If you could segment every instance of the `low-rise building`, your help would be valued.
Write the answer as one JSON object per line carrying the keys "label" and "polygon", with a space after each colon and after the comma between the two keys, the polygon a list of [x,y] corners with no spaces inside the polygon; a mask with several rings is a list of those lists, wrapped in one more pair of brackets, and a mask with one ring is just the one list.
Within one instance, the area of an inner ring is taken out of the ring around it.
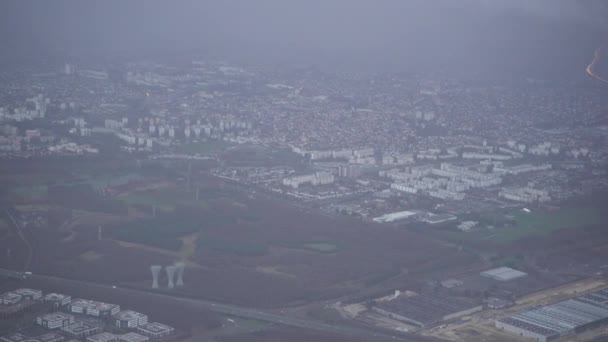
{"label": "low-rise building", "polygon": [[74,323],[75,319],[73,315],[68,314],[60,312],[51,313],[47,314],[37,317],[36,322],[39,325],[48,329],[55,329],[62,328]]}
{"label": "low-rise building", "polygon": [[135,328],[141,325],[148,323],[148,316],[144,314],[130,310],[124,310],[117,313],[113,316],[115,326],[119,328]]}
{"label": "low-rise building", "polygon": [[64,306],[65,306],[71,302],[71,296],[62,294],[54,293],[50,293],[46,295],[45,295],[43,299],[44,303],[51,305],[53,308],[58,309]]}
{"label": "low-rise building", "polygon": [[153,323],[148,323],[138,327],[137,329],[138,333],[149,337],[155,339],[164,337],[172,335],[174,332],[174,328],[164,324],[155,322],[151,322]]}
{"label": "low-rise building", "polygon": [[75,323],[69,325],[62,328],[61,329],[62,332],[72,338],[80,339],[97,334],[101,332],[101,328],[99,326],[80,321],[76,321]]}

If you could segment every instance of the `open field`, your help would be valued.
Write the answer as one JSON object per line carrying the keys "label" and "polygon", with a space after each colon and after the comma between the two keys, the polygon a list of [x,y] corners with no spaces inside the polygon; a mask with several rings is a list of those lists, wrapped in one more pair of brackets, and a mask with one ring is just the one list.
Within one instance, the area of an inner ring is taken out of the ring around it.
{"label": "open field", "polygon": [[4,219],[0,218],[0,239],[2,239],[8,236],[10,232],[10,229],[8,224]]}
{"label": "open field", "polygon": [[565,229],[577,229],[597,225],[608,224],[608,213],[598,205],[585,207],[572,205],[560,208],[556,210],[536,209],[529,213],[520,210],[500,211],[481,214],[483,222],[503,222],[506,226],[490,229],[485,225],[469,232],[458,232],[455,227],[450,226],[432,234],[456,243],[471,244],[479,246],[484,245],[488,247],[493,246],[507,246],[524,239],[544,237]]}
{"label": "open field", "polygon": [[[330,218],[296,208],[291,205],[260,197],[253,198],[213,178],[203,178],[196,181],[205,191],[204,205],[175,204],[172,209],[158,211],[155,218],[146,210],[133,217],[131,209],[126,213],[106,214],[74,210],[74,216],[67,224],[42,230],[25,232],[34,249],[32,271],[74,278],[143,287],[150,287],[150,264],[168,265],[180,260],[188,262],[185,278],[184,294],[248,306],[269,307],[293,305],[351,294],[399,276],[401,268],[409,270],[400,283],[416,281],[417,277],[469,265],[477,260],[472,254],[460,252],[455,248],[433,242],[424,236],[395,227],[379,226],[348,218]],[[177,201],[190,195],[177,182],[157,189],[126,191],[115,199],[130,195],[161,196],[164,192]],[[103,240],[97,240],[97,230],[100,224],[103,228]],[[377,233],[380,227],[384,234]]]}
{"label": "open field", "polygon": [[498,242],[509,242],[533,235],[538,236],[546,235],[561,229],[581,227],[608,222],[608,214],[599,208],[589,208],[569,207],[559,209],[555,211],[535,211],[531,213],[526,213],[522,211],[518,211],[513,215],[515,223],[512,228],[503,229],[488,238]]}
{"label": "open field", "polygon": [[227,142],[219,140],[211,140],[213,141],[199,142],[194,142],[187,144],[183,144],[178,147],[176,152],[186,154],[196,154],[205,155],[219,152],[233,145],[232,143]]}

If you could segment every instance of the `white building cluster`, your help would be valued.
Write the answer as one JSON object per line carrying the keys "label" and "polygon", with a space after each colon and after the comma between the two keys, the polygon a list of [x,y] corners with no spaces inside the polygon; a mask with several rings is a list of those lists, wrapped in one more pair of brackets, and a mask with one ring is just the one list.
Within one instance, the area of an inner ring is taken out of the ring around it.
{"label": "white building cluster", "polygon": [[470,170],[465,167],[456,166],[448,163],[442,163],[439,169],[431,166],[420,166],[408,168],[404,171],[394,169],[380,172],[379,175],[395,181],[391,185],[391,189],[413,194],[423,191],[429,196],[448,200],[464,200],[466,191],[472,188],[478,188],[494,186],[502,183],[502,179],[499,175],[491,173],[489,174]]}
{"label": "white building cluster", "polygon": [[91,300],[81,299],[77,299],[68,304],[68,310],[73,313],[83,314],[96,317],[108,317],[114,315],[120,311],[120,305],[101,302]]}
{"label": "white building cluster", "polygon": [[345,160],[353,164],[360,164],[371,165],[376,164],[375,151],[373,148],[352,149],[328,150],[307,150],[292,146],[292,151],[302,156],[309,155],[311,161],[332,160]]}
{"label": "white building cluster", "polygon": [[50,102],[50,98],[46,98],[41,94],[37,94],[39,95],[29,98],[27,98],[24,105],[19,107],[13,108],[12,114],[8,109],[0,106],[0,121],[7,120],[14,120],[18,122],[43,118],[46,116],[47,106]]}
{"label": "white building cluster", "polygon": [[335,181],[334,175],[328,172],[317,172],[313,174],[292,177],[283,179],[283,185],[296,189],[303,184],[310,184],[314,186],[330,184]]}
{"label": "white building cluster", "polygon": [[551,200],[551,198],[548,192],[549,191],[536,189],[529,187],[517,187],[515,188],[503,188],[499,194],[500,197],[511,200],[519,202],[527,203],[542,202],[547,202]]}
{"label": "white building cluster", "polygon": [[522,164],[508,167],[504,166],[494,166],[494,172],[508,174],[517,175],[521,173],[526,173],[530,172],[551,170],[553,165],[545,163],[545,164],[536,165],[526,164]]}

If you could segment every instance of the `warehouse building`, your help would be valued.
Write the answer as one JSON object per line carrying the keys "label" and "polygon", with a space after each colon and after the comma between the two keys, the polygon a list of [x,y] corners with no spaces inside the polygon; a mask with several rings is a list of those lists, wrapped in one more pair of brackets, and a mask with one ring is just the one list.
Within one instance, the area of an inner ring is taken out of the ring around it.
{"label": "warehouse building", "polygon": [[68,310],[73,313],[78,313],[96,317],[109,317],[119,312],[120,310],[120,306],[116,304],[112,304],[82,299],[77,299],[68,304]]}
{"label": "warehouse building", "polygon": [[124,310],[115,314],[113,317],[116,328],[135,328],[141,325],[148,324],[148,316],[144,314],[137,312],[129,310]]}
{"label": "warehouse building", "polygon": [[460,300],[452,297],[442,296],[436,294],[428,295],[420,294],[412,296],[402,296],[392,300],[383,302],[372,308],[372,310],[387,317],[423,327],[429,326],[439,322],[456,318],[476,312],[481,311],[483,307],[477,303],[467,300]]}
{"label": "warehouse building", "polygon": [[74,323],[62,328],[61,331],[65,334],[72,338],[81,339],[100,333],[102,329],[99,326],[84,322],[78,321]]}
{"label": "warehouse building", "polygon": [[510,332],[521,336],[528,337],[541,342],[549,341],[560,336],[576,333],[603,323],[608,322],[608,290],[605,289],[554,304],[525,311],[509,317],[496,320],[495,325],[498,329]]}
{"label": "warehouse building", "polygon": [[138,327],[137,329],[139,333],[153,339],[156,339],[172,335],[174,332],[174,328],[160,323],[154,322],[152,323],[148,323]]}
{"label": "warehouse building", "polygon": [[555,339],[561,335],[556,331],[551,329],[545,328],[541,326],[516,319],[512,318],[504,318],[506,319],[496,320],[495,325],[498,329],[510,332],[517,335],[530,338],[542,342],[546,342]]}
{"label": "warehouse building", "polygon": [[73,315],[68,314],[60,312],[54,312],[56,313],[51,313],[40,316],[36,318],[36,323],[41,326],[48,329],[57,329],[69,326],[69,325],[74,323],[75,320]]}
{"label": "warehouse building", "polygon": [[523,272],[507,267],[501,267],[489,270],[480,273],[480,275],[500,281],[508,281],[527,276],[527,273]]}
{"label": "warehouse building", "polygon": [[51,306],[55,309],[59,309],[67,305],[71,302],[71,296],[62,294],[53,293],[49,293],[43,297],[43,302]]}

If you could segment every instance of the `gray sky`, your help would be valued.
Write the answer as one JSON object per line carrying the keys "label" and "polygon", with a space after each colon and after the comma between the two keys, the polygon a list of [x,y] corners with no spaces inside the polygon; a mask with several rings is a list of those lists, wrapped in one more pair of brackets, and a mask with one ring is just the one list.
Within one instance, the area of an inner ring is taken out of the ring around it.
{"label": "gray sky", "polygon": [[44,54],[53,51],[92,49],[103,52],[131,51],[150,52],[174,52],[198,50],[216,55],[273,60],[294,60],[338,63],[345,60],[368,65],[415,65],[419,63],[460,64],[494,63],[506,53],[516,62],[541,61],[545,52],[560,55],[562,59],[581,58],[607,34],[608,1],[600,0],[214,0],[174,0],[170,1],[150,0],[51,0],[4,0],[0,6],[2,11],[1,34],[6,47],[1,54],[29,52]]}

